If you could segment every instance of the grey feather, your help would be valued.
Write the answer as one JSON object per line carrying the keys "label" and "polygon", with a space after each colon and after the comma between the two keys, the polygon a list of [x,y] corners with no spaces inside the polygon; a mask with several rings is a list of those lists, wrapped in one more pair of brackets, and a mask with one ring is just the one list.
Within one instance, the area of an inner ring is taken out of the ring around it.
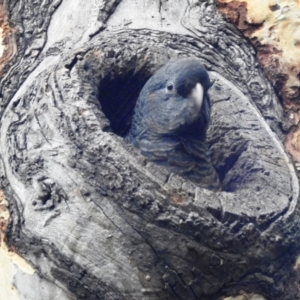
{"label": "grey feather", "polygon": [[[170,173],[175,173],[188,179],[195,183],[196,185],[214,190],[220,190],[220,182],[217,174],[211,162],[208,148],[206,142],[206,134],[210,119],[210,101],[207,92],[211,85],[208,74],[198,58],[185,58],[179,60],[167,63],[152,76],[145,85],[142,90],[137,101],[131,127],[126,140],[134,145],[149,160],[164,166],[168,169]],[[200,83],[204,91],[203,101],[200,110],[190,96],[197,83]]]}

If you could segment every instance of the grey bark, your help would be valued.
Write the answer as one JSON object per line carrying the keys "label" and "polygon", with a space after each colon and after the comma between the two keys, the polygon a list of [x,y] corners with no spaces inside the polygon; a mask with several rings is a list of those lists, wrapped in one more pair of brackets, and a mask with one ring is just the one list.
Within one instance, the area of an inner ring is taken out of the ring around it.
{"label": "grey bark", "polygon": [[[261,70],[250,45],[233,26],[225,22],[217,11],[213,1],[136,1],[130,0],[87,2],[76,0],[46,1],[9,1],[10,20],[16,31],[17,55],[7,67],[1,82],[0,132],[1,184],[10,202],[12,221],[8,241],[37,270],[34,276],[18,273],[14,281],[21,299],[220,299],[224,296],[235,294],[242,290],[261,293],[268,299],[298,299],[297,280],[294,268],[299,242],[299,186],[296,172],[282,144],[289,126],[278,98]],[[166,174],[165,170],[145,161],[143,157],[122,139],[129,127],[135,102],[142,86],[160,65],[172,59],[187,56],[198,56],[209,71],[214,84],[210,92],[213,114],[208,138],[214,164],[223,182],[224,191],[217,193],[198,188],[178,177]]]}

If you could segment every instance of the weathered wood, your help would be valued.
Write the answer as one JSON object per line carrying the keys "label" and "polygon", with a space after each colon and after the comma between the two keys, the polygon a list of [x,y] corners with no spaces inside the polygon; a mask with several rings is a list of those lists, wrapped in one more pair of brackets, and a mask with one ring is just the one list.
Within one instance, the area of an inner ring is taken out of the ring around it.
{"label": "weathered wood", "polygon": [[[259,67],[252,48],[235,29],[219,15],[212,1],[195,1],[191,3],[160,1],[144,1],[143,5],[130,0],[93,3],[70,0],[61,2],[22,3],[9,3],[12,22],[18,25],[16,39],[19,53],[8,67],[7,75],[1,80],[2,96],[0,138],[1,182],[11,205],[12,223],[8,240],[38,271],[33,277],[18,273],[15,283],[22,299],[29,295],[32,286],[39,286],[37,299],[53,299],[53,293],[60,299],[215,299],[244,290],[261,293],[272,299],[293,299],[297,293],[295,275],[293,269],[297,253],[299,233],[299,216],[297,203],[299,194],[298,178],[282,144],[285,136],[282,128],[287,126],[280,103]],[[135,149],[125,143],[122,138],[128,129],[138,94],[144,83],[163,62],[185,56],[198,56],[209,71],[214,84],[210,92],[213,108],[209,139],[213,161],[223,181],[224,191],[217,193],[198,188],[180,178],[166,174],[165,170],[147,162]],[[25,278],[28,283],[26,288],[21,281]],[[21,27],[26,31],[21,39]],[[39,9],[39,13],[32,14],[33,9]]]}

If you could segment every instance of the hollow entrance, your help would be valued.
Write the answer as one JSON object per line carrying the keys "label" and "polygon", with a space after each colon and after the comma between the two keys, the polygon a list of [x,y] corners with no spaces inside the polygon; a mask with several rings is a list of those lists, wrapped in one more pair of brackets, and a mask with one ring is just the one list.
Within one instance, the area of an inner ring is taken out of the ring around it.
{"label": "hollow entrance", "polygon": [[134,108],[140,92],[147,80],[151,77],[152,73],[144,69],[136,70],[131,68],[126,72],[122,74],[118,74],[111,72],[105,75],[100,84],[98,92],[99,94],[99,99],[104,113],[109,120],[113,132],[118,135],[124,137],[129,130],[134,111]]}
{"label": "hollow entrance", "polygon": [[[107,58],[101,61],[101,65],[96,72],[99,72],[97,78],[97,95],[103,112],[109,121],[112,131],[121,137],[125,137],[129,130],[134,112],[135,105],[140,92],[147,81],[162,64],[162,62],[166,62],[170,60],[169,58],[164,56],[158,59],[159,55],[155,56],[149,55],[142,55],[139,57],[130,58],[124,54],[127,59],[122,59],[114,54],[110,51]],[[212,112],[212,118],[207,141],[210,148],[212,161],[222,182],[227,182],[223,186],[224,191],[232,192],[239,188],[239,181],[244,181],[237,178],[234,183],[227,176],[229,172],[233,173],[232,171],[239,160],[241,155],[247,148],[247,144],[241,139],[231,136],[235,131],[230,129],[228,134],[227,132],[231,125],[230,120],[224,120],[223,115],[219,115],[222,109],[219,109],[216,114]],[[212,99],[218,99],[219,91],[212,89]],[[105,65],[102,64],[105,60]]]}

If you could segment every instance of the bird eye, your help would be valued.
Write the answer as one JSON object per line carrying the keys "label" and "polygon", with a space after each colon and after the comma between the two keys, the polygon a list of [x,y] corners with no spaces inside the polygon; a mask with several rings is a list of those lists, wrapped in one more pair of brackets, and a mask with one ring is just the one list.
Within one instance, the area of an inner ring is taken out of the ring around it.
{"label": "bird eye", "polygon": [[174,83],[168,82],[167,85],[167,89],[168,91],[172,91],[174,87],[173,84]]}

